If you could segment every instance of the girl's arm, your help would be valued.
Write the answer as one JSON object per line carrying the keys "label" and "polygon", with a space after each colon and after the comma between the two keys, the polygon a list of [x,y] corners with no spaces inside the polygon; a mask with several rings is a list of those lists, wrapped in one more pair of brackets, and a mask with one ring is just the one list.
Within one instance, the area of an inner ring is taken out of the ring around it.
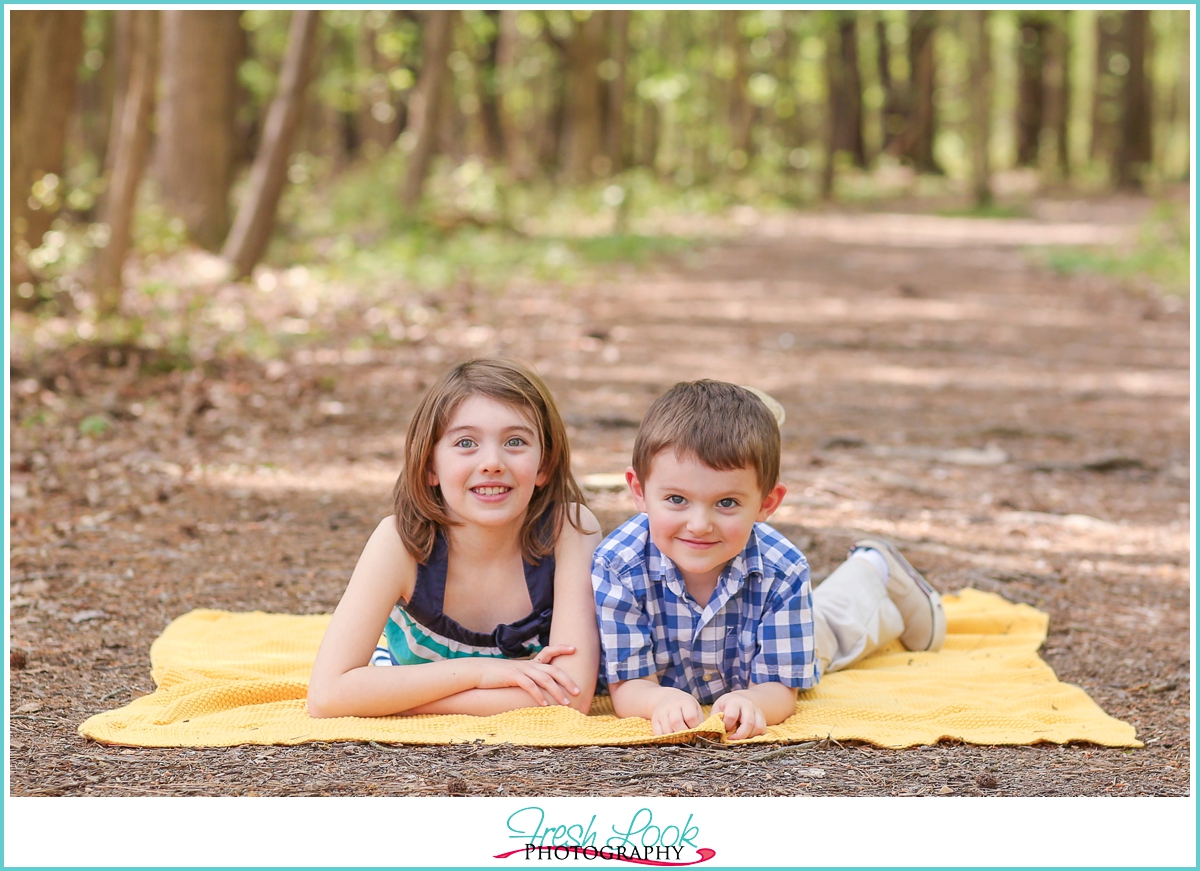
{"label": "girl's arm", "polygon": [[[580,505],[581,526],[588,532],[582,533],[566,522],[555,547],[554,605],[549,646],[556,649],[561,645],[573,648],[573,652],[554,656],[552,665],[561,669],[580,692],[569,697],[568,705],[586,714],[589,710],[598,676],[600,649],[594,598],[590,578],[592,556],[601,539],[599,523],[586,507]],[[531,705],[530,694],[518,689],[493,689],[485,691],[470,690],[420,707],[409,713],[466,713],[484,715]],[[561,697],[550,704],[563,703]]]}
{"label": "girl's arm", "polygon": [[374,667],[367,665],[395,603],[412,595],[417,565],[405,548],[395,528],[393,517],[382,520],[366,545],[320,645],[309,682],[307,708],[313,717],[378,716],[419,712],[413,709],[477,688],[488,688],[482,695],[491,705],[502,704],[497,710],[479,711],[456,707],[456,713],[488,713],[539,704],[567,703],[571,695],[563,688],[575,682],[554,663],[478,658],[462,658],[409,666]]}

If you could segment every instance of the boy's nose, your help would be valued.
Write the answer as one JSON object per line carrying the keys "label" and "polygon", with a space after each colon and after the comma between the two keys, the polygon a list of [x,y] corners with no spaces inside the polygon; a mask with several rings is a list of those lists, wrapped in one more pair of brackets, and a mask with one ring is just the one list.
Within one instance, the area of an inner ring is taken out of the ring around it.
{"label": "boy's nose", "polygon": [[711,519],[707,511],[698,509],[691,512],[688,517],[687,526],[688,530],[694,533],[707,533],[712,527]]}

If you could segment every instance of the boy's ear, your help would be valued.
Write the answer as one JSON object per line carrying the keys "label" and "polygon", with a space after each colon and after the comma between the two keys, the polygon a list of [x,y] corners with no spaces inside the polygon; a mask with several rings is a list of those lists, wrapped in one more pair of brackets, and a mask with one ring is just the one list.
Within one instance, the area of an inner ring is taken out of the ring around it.
{"label": "boy's ear", "polygon": [[779,508],[786,494],[787,490],[786,486],[781,483],[777,483],[768,493],[764,498],[756,519],[759,522],[764,522]]}
{"label": "boy's ear", "polygon": [[638,511],[641,512],[646,512],[646,502],[643,487],[634,469],[631,465],[625,472],[625,478]]}

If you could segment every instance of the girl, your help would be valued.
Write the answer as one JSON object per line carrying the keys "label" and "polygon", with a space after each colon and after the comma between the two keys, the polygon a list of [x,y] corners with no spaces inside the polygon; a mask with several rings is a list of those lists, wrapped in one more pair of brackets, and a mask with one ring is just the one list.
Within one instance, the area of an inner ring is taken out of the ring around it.
{"label": "girl", "polygon": [[[544,382],[523,366],[500,359],[466,361],[453,369],[421,399],[407,433],[404,465],[394,490],[395,514],[382,520],[367,543],[319,648],[308,689],[308,712],[315,717],[442,713],[485,715],[533,705],[563,704],[587,713],[598,676],[599,645],[590,575],[591,556],[600,540],[599,527],[571,474],[566,429]],[[383,633],[387,644],[376,648]]]}

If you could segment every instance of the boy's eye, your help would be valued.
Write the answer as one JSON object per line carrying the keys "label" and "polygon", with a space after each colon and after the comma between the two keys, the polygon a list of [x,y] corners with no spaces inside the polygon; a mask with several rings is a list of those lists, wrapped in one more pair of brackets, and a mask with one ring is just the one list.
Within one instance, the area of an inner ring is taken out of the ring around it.
{"label": "boy's eye", "polygon": [[685,498],[677,494],[673,494],[666,497],[666,501],[674,505],[680,505],[685,504]]}
{"label": "boy's eye", "polygon": [[476,444],[472,438],[464,437],[457,440],[454,444],[455,447],[464,448],[472,448],[476,446]]}
{"label": "boy's eye", "polygon": [[737,507],[738,504],[736,500],[732,498],[726,498],[718,501],[717,506],[724,509],[729,509]]}

